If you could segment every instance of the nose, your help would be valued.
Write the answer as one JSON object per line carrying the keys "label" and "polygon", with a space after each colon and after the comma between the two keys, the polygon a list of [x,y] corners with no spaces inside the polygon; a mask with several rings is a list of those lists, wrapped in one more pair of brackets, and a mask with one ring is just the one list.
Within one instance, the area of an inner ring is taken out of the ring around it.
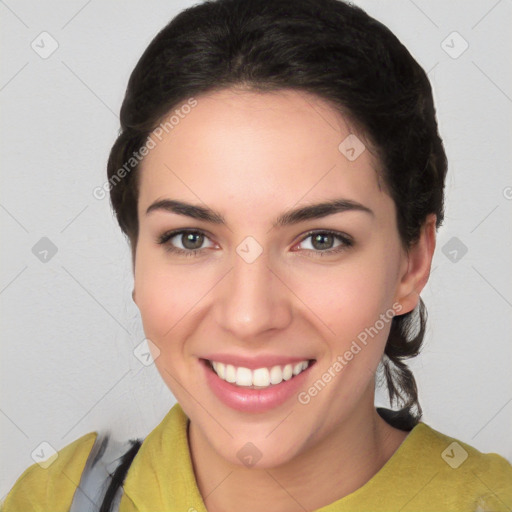
{"label": "nose", "polygon": [[290,323],[292,318],[291,303],[292,292],[287,288],[285,276],[281,275],[278,270],[271,267],[264,251],[252,262],[247,261],[236,252],[233,257],[231,269],[222,281],[216,292],[215,303],[216,319],[218,326],[229,332],[234,339],[245,341],[260,339],[273,330],[285,329]]}

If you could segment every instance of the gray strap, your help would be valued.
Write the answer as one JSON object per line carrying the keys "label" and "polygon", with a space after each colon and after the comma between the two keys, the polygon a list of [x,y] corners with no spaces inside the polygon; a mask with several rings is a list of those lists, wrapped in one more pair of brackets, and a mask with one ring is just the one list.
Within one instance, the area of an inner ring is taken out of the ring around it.
{"label": "gray strap", "polygon": [[[81,476],[80,483],[75,492],[73,500],[71,505],[70,512],[98,512],[111,479],[111,473],[112,475],[120,462],[120,457],[130,449],[132,445],[128,442],[120,442],[112,439],[109,431],[99,432],[88,458]],[[122,486],[118,489],[115,497],[113,510],[118,510],[119,504],[123,493]]]}

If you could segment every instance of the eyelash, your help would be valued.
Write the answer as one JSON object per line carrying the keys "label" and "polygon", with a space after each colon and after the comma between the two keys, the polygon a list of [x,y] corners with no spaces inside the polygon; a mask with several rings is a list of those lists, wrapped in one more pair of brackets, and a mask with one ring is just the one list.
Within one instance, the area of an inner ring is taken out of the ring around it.
{"label": "eyelash", "polygon": [[[188,257],[196,257],[206,249],[183,250],[166,243],[176,235],[185,234],[196,234],[203,235],[207,238],[209,238],[205,233],[199,230],[189,229],[191,230],[176,230],[164,233],[157,237],[156,244],[163,245],[168,244],[164,249],[169,252]],[[307,239],[314,235],[322,234],[331,235],[343,243],[336,248],[321,251],[307,249],[308,252],[312,252],[315,256],[314,257],[327,255],[331,255],[339,253],[353,246],[354,244],[353,240],[348,236],[338,232],[327,230],[318,230],[308,232],[298,243],[302,243]]]}

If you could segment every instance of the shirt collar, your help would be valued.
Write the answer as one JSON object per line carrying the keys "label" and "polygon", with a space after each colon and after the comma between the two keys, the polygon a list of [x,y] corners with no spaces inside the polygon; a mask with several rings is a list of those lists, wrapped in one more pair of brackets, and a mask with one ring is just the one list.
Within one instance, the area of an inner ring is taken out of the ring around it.
{"label": "shirt collar", "polygon": [[129,470],[124,486],[124,494],[123,499],[130,499],[138,510],[181,510],[186,511],[194,509],[198,512],[207,512],[198,488],[190,455],[187,432],[189,419],[177,402],[166,415],[162,421],[144,440]]}
{"label": "shirt collar", "polygon": [[[166,415],[162,421],[144,440],[130,468],[124,484],[124,495],[122,499],[131,501],[137,510],[196,510],[196,512],[208,512],[198,488],[190,454],[187,431],[190,420],[177,402]],[[418,451],[424,449],[422,441],[432,429],[420,421],[411,431],[385,465],[365,484],[353,493],[330,505],[319,510],[327,512],[335,504],[345,504],[345,499],[350,500],[371,491],[392,475],[399,473],[402,465],[411,453],[416,456]]]}

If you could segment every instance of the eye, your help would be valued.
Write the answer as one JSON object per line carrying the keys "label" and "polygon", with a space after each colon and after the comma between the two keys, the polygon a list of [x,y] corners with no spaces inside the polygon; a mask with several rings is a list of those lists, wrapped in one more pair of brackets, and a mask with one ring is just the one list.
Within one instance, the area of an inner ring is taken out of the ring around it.
{"label": "eye", "polygon": [[[206,234],[199,230],[185,230],[181,229],[163,233],[162,235],[158,236],[156,242],[160,245],[165,245],[166,251],[180,255],[189,256],[198,256],[208,248],[202,248],[204,241],[209,239]],[[311,239],[310,246],[313,248],[305,250],[315,256],[333,255],[348,249],[354,245],[353,239],[346,234],[327,230],[328,231],[312,231],[305,236],[298,245],[303,244],[306,240]],[[181,243],[182,248],[176,246],[177,243]],[[332,246],[337,239],[338,245]]]}
{"label": "eye", "polygon": [[[200,247],[204,244],[204,240],[209,238],[204,233],[198,230],[175,230],[164,233],[157,238],[156,242],[161,245],[165,245],[166,251],[187,256],[197,256],[206,249]],[[181,243],[184,248],[176,247],[175,243]]]}
{"label": "eye", "polygon": [[[315,256],[333,255],[341,252],[353,246],[354,242],[352,238],[346,234],[332,231],[314,231],[307,234],[307,236],[302,239],[301,243],[309,239],[311,239],[310,245],[313,249],[306,249]],[[336,246],[332,246],[337,239],[340,243]]]}

